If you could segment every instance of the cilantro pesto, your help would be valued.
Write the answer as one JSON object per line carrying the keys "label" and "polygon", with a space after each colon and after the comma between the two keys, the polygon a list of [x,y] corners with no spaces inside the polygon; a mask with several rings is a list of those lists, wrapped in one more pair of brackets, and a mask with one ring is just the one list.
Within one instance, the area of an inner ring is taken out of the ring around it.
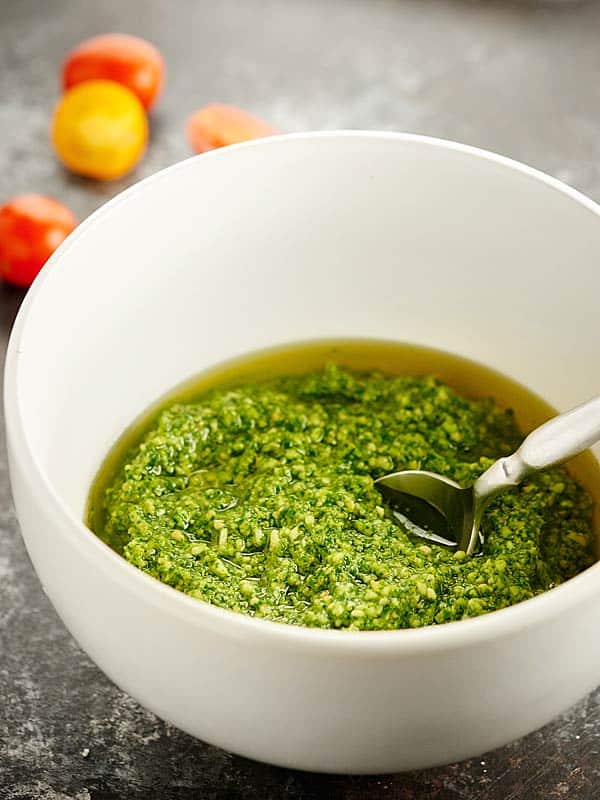
{"label": "cilantro pesto", "polygon": [[577,574],[592,563],[591,499],[563,467],[549,470],[496,498],[486,514],[484,550],[472,559],[411,537],[390,518],[372,479],[390,471],[421,468],[444,474],[467,486],[497,458],[513,451],[522,439],[512,414],[487,401],[466,399],[433,377],[389,377],[379,373],[358,373],[332,365],[309,374],[247,382],[235,388],[214,388],[193,401],[173,403],[164,408],[125,457],[98,499],[103,523],[94,530],[133,565],[178,590],[221,607],[279,622],[325,628],[376,630],[415,627],[463,619],[523,601]]}

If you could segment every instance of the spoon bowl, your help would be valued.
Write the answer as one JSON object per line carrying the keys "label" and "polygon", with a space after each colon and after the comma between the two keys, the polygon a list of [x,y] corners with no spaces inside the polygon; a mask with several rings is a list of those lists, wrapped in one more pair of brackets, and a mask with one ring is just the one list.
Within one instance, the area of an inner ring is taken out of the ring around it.
{"label": "spoon bowl", "polygon": [[[519,484],[528,475],[552,466],[582,452],[600,440],[600,395],[548,421],[529,434],[515,453],[494,462],[475,482],[472,487],[464,488],[447,477],[426,471],[412,470],[393,473],[378,478],[374,483],[390,504],[392,514],[409,533],[447,547],[463,551],[468,555],[473,555],[481,538],[480,529],[484,512],[491,499],[501,491]],[[439,526],[445,524],[446,529],[440,534]]]}
{"label": "spoon bowl", "polygon": [[442,546],[461,549],[461,544],[468,543],[472,533],[474,501],[472,488],[462,488],[459,484],[444,476],[426,471],[410,470],[386,475],[376,480],[375,484],[390,505],[392,516],[406,528],[408,532]]}

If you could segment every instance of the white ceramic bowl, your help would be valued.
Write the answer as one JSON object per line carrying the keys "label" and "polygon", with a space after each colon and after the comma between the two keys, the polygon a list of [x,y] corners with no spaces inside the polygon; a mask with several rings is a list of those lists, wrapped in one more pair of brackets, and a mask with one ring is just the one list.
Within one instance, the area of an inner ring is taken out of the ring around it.
{"label": "white ceramic bowl", "polygon": [[182,379],[231,356],[274,344],[318,337],[374,337],[421,342],[472,357],[513,375],[562,409],[600,390],[598,347],[600,340],[600,223],[598,206],[555,180],[503,158],[460,145],[413,136],[369,133],[293,135],[232,147],[177,164],[123,193],[85,221],[51,259],[25,300],[12,335],[6,366],[5,392],[10,468],[16,506],[27,548],[47,594],[77,641],[111,679],[152,711],[199,738],[248,757],[302,769],[362,773],[404,770],[462,759],[501,745],[542,725],[594,687],[600,673],[600,564],[542,596],[481,618],[431,628],[374,633],[313,630],[255,620],[188,598],[138,571],[105,546],[81,523],[89,484],[112,442],[144,407]]}

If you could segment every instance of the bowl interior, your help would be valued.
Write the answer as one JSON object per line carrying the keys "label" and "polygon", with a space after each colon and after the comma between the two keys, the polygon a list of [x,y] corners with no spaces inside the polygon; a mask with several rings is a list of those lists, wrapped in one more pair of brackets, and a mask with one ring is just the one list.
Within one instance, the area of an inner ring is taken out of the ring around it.
{"label": "bowl interior", "polygon": [[141,411],[176,383],[220,361],[254,349],[310,338],[372,337],[410,341],[444,349],[482,361],[523,382],[561,409],[600,391],[600,368],[595,357],[600,334],[597,299],[600,295],[600,223],[593,205],[528,171],[470,150],[416,137],[387,134],[326,134],[284,137],[233,148],[186,161],[134,187],[84,223],[56,255],[31,293],[17,336],[16,390],[25,432],[33,454],[64,501],[80,519],[92,478],[111,444]]}

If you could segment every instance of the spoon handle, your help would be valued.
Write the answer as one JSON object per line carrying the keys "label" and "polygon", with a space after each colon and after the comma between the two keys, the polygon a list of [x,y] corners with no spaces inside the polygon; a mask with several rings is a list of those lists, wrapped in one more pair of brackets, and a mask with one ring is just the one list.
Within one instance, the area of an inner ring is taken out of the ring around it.
{"label": "spoon handle", "polygon": [[552,466],[582,452],[600,440],[600,395],[570,410],[551,419],[530,433],[515,453],[494,463],[476,482],[473,487],[476,501],[483,503],[502,489],[519,484],[525,477],[533,472]]}
{"label": "spoon handle", "polygon": [[600,395],[568,411],[553,418],[529,434],[517,451],[526,466],[531,472],[551,466],[578,454],[600,440]]}

